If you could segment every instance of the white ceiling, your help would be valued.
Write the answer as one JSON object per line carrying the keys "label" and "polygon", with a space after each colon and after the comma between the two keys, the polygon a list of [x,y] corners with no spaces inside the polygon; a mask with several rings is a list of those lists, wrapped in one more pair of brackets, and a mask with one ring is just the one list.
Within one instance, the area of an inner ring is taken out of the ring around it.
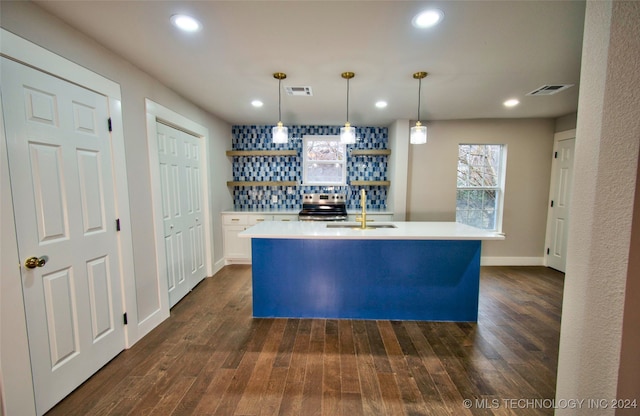
{"label": "white ceiling", "polygon": [[[397,119],[417,119],[418,81],[411,77],[415,71],[426,71],[430,74],[422,83],[421,120],[484,118],[557,117],[577,110],[584,9],[584,1],[192,1],[73,1],[39,0],[39,5],[104,45],[203,108],[233,124],[275,124],[278,120],[278,82],[271,74],[280,71],[288,75],[282,86],[311,86],[313,97],[282,96],[282,121],[286,124],[338,125],[346,122],[346,81],[339,75],[346,70],[357,74],[350,82],[350,120],[353,125],[385,126]],[[419,30],[410,25],[416,12],[435,6],[444,12],[444,20],[435,28]],[[195,34],[180,33],[169,22],[170,15],[185,12],[199,19],[205,27]],[[531,97],[525,94],[545,84],[576,84],[571,88],[555,95]],[[520,99],[521,105],[509,110],[501,102],[514,97]],[[380,99],[388,100],[388,107],[381,110],[373,106]],[[254,99],[261,99],[265,105],[257,110],[250,103]]]}

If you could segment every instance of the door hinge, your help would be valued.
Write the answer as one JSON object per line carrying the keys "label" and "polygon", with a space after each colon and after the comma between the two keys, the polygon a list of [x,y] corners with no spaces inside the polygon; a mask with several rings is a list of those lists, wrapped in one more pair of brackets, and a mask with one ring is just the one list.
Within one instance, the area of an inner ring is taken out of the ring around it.
{"label": "door hinge", "polygon": [[108,126],[108,131],[111,132],[112,132],[112,119],[110,118],[109,117],[107,122]]}
{"label": "door hinge", "polygon": [[551,249],[547,248],[546,253],[548,256],[550,254],[550,250]]}
{"label": "door hinge", "polygon": [[123,321],[124,325],[128,325],[128,319],[126,311],[123,315]]}
{"label": "door hinge", "polygon": [[554,202],[552,199],[550,205],[552,207],[554,206]]}
{"label": "door hinge", "polygon": [[557,150],[554,154],[554,158],[557,159],[558,155],[558,154]]}
{"label": "door hinge", "polygon": [[118,219],[120,218],[116,219],[116,231],[120,231],[121,229],[120,223],[120,219]]}

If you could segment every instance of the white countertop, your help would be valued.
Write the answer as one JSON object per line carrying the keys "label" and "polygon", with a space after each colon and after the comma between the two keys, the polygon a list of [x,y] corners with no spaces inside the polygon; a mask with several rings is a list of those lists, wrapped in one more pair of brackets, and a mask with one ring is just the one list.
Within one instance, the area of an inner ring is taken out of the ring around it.
{"label": "white countertop", "polygon": [[[350,222],[262,222],[239,233],[239,237],[252,238],[289,239],[354,239],[359,240],[368,239],[391,240],[505,240],[504,234],[482,230],[477,228],[454,222],[376,222],[368,225],[394,224],[397,228],[383,228],[362,230],[350,228],[358,227],[360,223]],[[331,225],[339,224],[352,227],[341,228],[327,228]]]}
{"label": "white countertop", "polygon": [[223,214],[250,214],[265,215],[282,214],[291,215],[293,214],[298,215],[300,209],[283,209],[279,210],[273,209],[274,210],[264,209],[260,210],[260,209],[251,210],[251,209],[242,210],[228,209],[230,210],[225,210],[220,213]]}
{"label": "white countertop", "polygon": [[[262,214],[266,215],[281,214],[293,214],[297,215],[300,211],[300,208],[296,209],[292,209],[272,210],[266,209],[258,210],[260,209],[250,210],[237,210],[233,209],[225,210],[220,213],[225,214]],[[374,215],[378,214],[393,215],[393,211],[383,210],[367,209],[367,214],[372,214]],[[361,210],[359,209],[349,209],[347,214],[360,214]]]}

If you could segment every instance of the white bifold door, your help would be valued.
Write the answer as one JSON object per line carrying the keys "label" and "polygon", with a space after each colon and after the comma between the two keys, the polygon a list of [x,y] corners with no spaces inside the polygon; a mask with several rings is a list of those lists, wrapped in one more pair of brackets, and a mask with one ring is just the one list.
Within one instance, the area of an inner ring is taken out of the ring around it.
{"label": "white bifold door", "polygon": [[206,276],[205,257],[205,236],[203,211],[202,168],[202,139],[159,122],[157,122],[157,142],[160,170],[160,177],[162,192],[162,206],[164,237],[166,260],[166,273],[168,284],[170,307],[174,306],[182,298]]}
{"label": "white bifold door", "polygon": [[108,99],[102,95],[1,57],[2,103],[8,149],[10,179],[14,208],[25,310],[37,412],[43,414],[121,351],[125,345],[120,253],[117,226],[116,189],[109,126]]}
{"label": "white bifold door", "polygon": [[573,178],[573,171],[575,138],[558,141],[554,154],[554,158],[552,172],[550,205],[549,211],[548,230],[547,229],[549,245],[547,255],[547,265],[557,270],[564,272],[566,267],[566,258],[568,237],[569,219],[569,212],[571,201],[571,194]]}

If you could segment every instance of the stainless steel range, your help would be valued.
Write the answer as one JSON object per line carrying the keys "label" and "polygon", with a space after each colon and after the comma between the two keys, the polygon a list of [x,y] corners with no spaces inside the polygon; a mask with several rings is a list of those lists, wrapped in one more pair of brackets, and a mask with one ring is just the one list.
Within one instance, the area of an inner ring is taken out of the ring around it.
{"label": "stainless steel range", "polygon": [[346,198],[346,194],[303,194],[303,205],[298,217],[300,221],[347,221]]}

